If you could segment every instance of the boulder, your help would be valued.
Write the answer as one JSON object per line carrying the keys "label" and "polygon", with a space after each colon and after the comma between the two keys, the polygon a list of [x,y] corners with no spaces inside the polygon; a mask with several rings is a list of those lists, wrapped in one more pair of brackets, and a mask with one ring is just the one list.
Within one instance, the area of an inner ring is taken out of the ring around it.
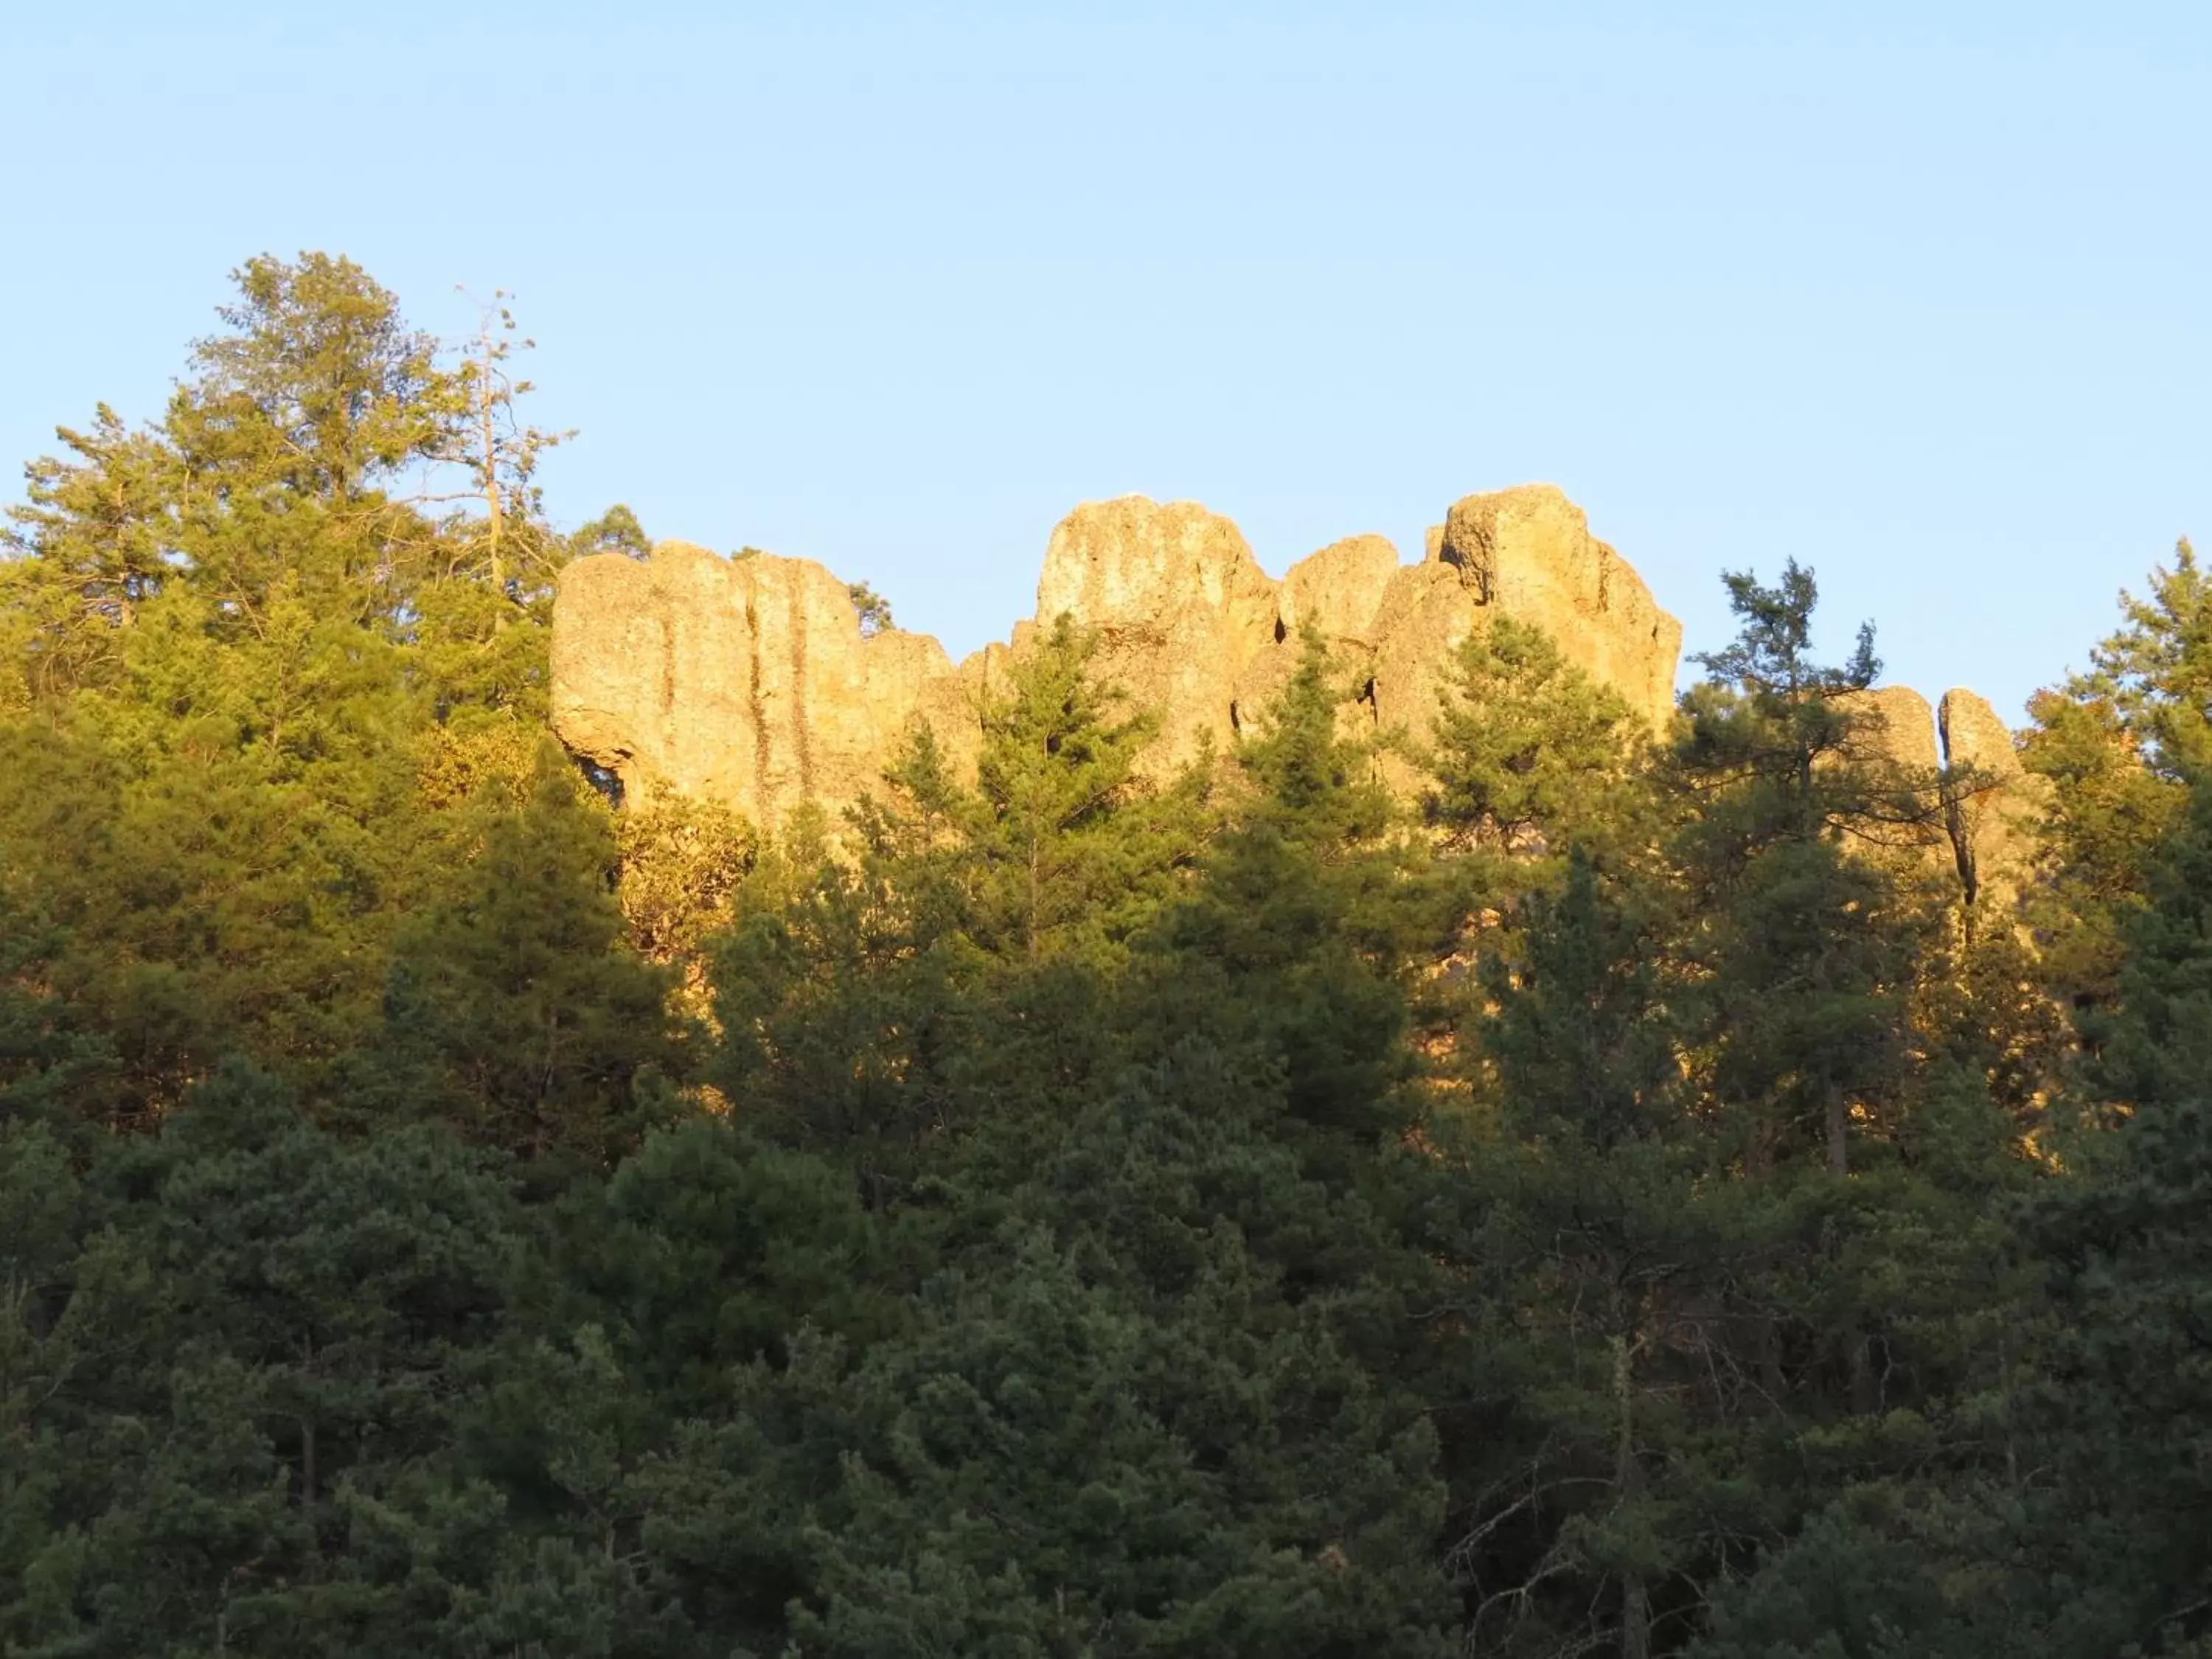
{"label": "boulder", "polygon": [[1287,641],[1303,627],[1312,626],[1330,640],[1349,640],[1372,644],[1374,627],[1388,590],[1401,567],[1396,548],[1381,535],[1366,534],[1340,540],[1302,559],[1287,571],[1278,594],[1278,614]]}

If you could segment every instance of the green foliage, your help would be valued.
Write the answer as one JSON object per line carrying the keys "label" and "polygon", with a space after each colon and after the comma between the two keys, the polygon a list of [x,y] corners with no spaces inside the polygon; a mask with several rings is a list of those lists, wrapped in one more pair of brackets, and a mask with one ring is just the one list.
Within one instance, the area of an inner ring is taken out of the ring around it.
{"label": "green foliage", "polygon": [[2185,818],[2148,861],[2146,906],[2129,921],[2118,1004],[2083,1091],[2090,1119],[2107,1121],[2062,1143],[2075,1178],[2050,1188],[2032,1215],[2032,1234],[2049,1260],[2058,1324],[2049,1394],[2038,1403],[2067,1508],[2135,1540],[2102,1566],[2112,1598],[2128,1605],[2138,1638],[2173,1619],[2194,1638],[2212,1638],[2212,1553],[2194,1520],[2212,1494],[2202,1449],[2212,1431],[2212,1364],[2206,1358],[2205,1320],[2212,1306],[2212,786],[2193,782]]}
{"label": "green foliage", "polygon": [[732,904],[757,854],[757,837],[740,816],[725,807],[683,797],[671,797],[625,811],[614,824],[621,866],[618,893],[634,945],[647,959],[661,963],[696,961],[703,952],[708,938],[729,924]]}
{"label": "green foliage", "polygon": [[2124,624],[2092,652],[2093,669],[2033,698],[2023,763],[2047,782],[2042,823],[2044,880],[2029,896],[2026,914],[2038,933],[2051,982],[2076,1008],[2091,1014],[2114,998],[2129,917],[2147,902],[2148,866],[2185,811],[2186,782],[2212,760],[2212,586],[2184,541],[2172,568],[2154,570],[2148,599],[2121,596]]}
{"label": "green foliage", "polygon": [[1261,729],[1235,756],[1244,787],[1231,824],[1208,848],[1194,889],[1164,913],[1148,943],[1142,1015],[1161,1048],[1194,1036],[1284,1071],[1290,1114],[1322,1141],[1367,1145],[1406,1121],[1408,1108],[1399,1086],[1409,1075],[1410,982],[1424,947],[1441,930],[1416,851],[1397,833],[1396,806],[1377,775],[1374,749],[1342,735],[1337,714],[1343,698],[1318,635],[1303,636],[1299,666]]}
{"label": "green foliage", "polygon": [[1633,715],[1620,696],[1571,666],[1548,634],[1503,616],[1472,633],[1460,647],[1440,703],[1426,764],[1435,781],[1424,802],[1427,819],[1461,848],[1485,851],[1561,853],[1571,844],[1633,839],[1636,829],[1627,798],[1635,744]]}
{"label": "green foliage", "polygon": [[663,1108],[655,1089],[684,1073],[684,1045],[668,1009],[671,976],[633,951],[613,890],[615,838],[560,755],[547,745],[524,799],[486,812],[480,845],[443,895],[397,938],[385,1005],[384,1052],[411,1101],[480,1139],[528,1157],[602,1164],[635,1140],[641,1121]]}
{"label": "green foliage", "polygon": [[1853,655],[1843,666],[1820,666],[1807,654],[1817,590],[1810,574],[1790,562],[1779,587],[1762,588],[1747,574],[1725,578],[1743,631],[1729,647],[1698,659],[1720,678],[1688,696],[1674,755],[1676,787],[1695,803],[1674,848],[1693,914],[1681,947],[1698,966],[1705,1059],[1717,1097],[1738,1114],[1741,1155],[1757,1169],[1814,1144],[1834,1174],[1847,1170],[1854,1123],[1876,1121],[1904,1064],[1906,987],[1913,945],[1891,875],[1863,851],[1864,832],[1880,818],[1883,789],[1853,758],[1851,740],[1863,718],[1847,702],[1877,672],[1871,627],[1862,628]]}
{"label": "green foliage", "polygon": [[849,584],[848,593],[858,618],[860,631],[864,639],[896,627],[890,605],[865,581]]}
{"label": "green foliage", "polygon": [[2212,577],[2198,566],[2191,545],[2185,539],[2176,547],[2174,565],[2153,571],[2148,598],[2122,594],[2124,625],[2092,653],[2093,671],[2073,683],[2069,690],[2109,697],[2117,716],[2157,773],[2177,780],[2200,773],[2212,759]]}
{"label": "green foliage", "polygon": [[1106,1087],[1126,1047],[1111,1020],[1110,982],[1141,934],[1177,891],[1206,833],[1206,785],[1199,772],[1157,786],[1136,770],[1149,720],[1116,716],[1117,696],[1089,672],[1096,645],[1064,620],[1012,666],[1006,689],[984,702],[975,784],[958,781],[932,733],[920,726],[885,778],[886,795],[854,814],[853,856],[831,845],[822,825],[798,824],[737,896],[738,924],[719,947],[714,978],[724,1042],[713,1080],[742,1109],[768,1112],[805,1145],[846,1145],[879,1194],[909,1178],[928,1146],[991,1118],[1049,1114]]}
{"label": "green foliage", "polygon": [[613,551],[641,561],[651,556],[652,543],[631,507],[617,502],[599,518],[587,522],[568,538],[568,549],[572,558]]}

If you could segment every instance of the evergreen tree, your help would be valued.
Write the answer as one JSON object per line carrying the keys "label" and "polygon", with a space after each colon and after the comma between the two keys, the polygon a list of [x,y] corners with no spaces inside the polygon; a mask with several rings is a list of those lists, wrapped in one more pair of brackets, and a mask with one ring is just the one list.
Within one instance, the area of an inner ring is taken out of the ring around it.
{"label": "evergreen tree", "polygon": [[1669,1648],[1698,1619],[1701,1586],[1737,1559],[1734,1539],[1764,1525],[1744,1480],[1756,1438],[1726,1430],[1743,1402],[1721,1377],[1735,1367],[1717,1314],[1744,1244],[1738,1211],[1709,1185],[1713,1153],[1684,1102],[1650,921],[1602,890],[1589,860],[1575,851],[1559,895],[1524,899],[1526,939],[1515,961],[1486,957],[1482,976],[1496,1011],[1475,1035],[1493,1069],[1485,1085],[1492,1109],[1449,1137],[1436,1177],[1451,1231],[1438,1243],[1463,1268],[1455,1322],[1463,1327],[1458,1421],[1468,1441],[1452,1561],[1468,1592],[1472,1639],[1505,1653],[1608,1650],[1640,1657]]}
{"label": "evergreen tree", "polygon": [[997,1159],[980,1158],[953,1178],[962,1199],[1001,1210],[1003,1226],[975,1235],[948,1227],[944,1248],[958,1252],[922,1285],[909,1330],[857,1350],[815,1338],[793,1342],[787,1368],[756,1367],[731,1419],[690,1431],[680,1458],[651,1475],[657,1525],[679,1528],[691,1552],[680,1580],[687,1603],[723,1598],[764,1571],[798,1578],[791,1627],[797,1651],[836,1656],[927,1645],[957,1652],[1169,1654],[1442,1653],[1446,1588],[1425,1548],[1437,1520],[1432,1441],[1415,1401],[1360,1362],[1360,1334],[1401,1312],[1393,1272],[1418,1273],[1358,1205],[1310,1182],[1270,1133],[1279,1087],[1191,1048],[1083,1113],[1054,1156],[1008,1191]]}
{"label": "evergreen tree", "polygon": [[612,551],[640,561],[650,556],[653,544],[634,511],[624,504],[616,503],[599,518],[586,522],[568,538],[569,556],[574,558]]}
{"label": "evergreen tree", "polygon": [[2023,763],[2049,783],[2043,802],[2041,878],[2028,895],[2027,917],[2036,930],[2045,981],[2091,1022],[2084,1036],[2097,1042],[2096,1011],[2113,1000],[2129,915],[2147,902],[2148,865],[2186,810],[2186,777],[2212,761],[2212,585],[2185,541],[2179,546],[2173,568],[2154,570],[2147,599],[2122,595],[2124,624],[2092,651],[2092,669],[2033,697]]}
{"label": "evergreen tree", "polygon": [[34,465],[30,501],[13,514],[13,560],[0,574],[0,632],[19,645],[20,693],[0,700],[17,751],[40,755],[58,787],[0,800],[0,842],[37,899],[41,975],[111,1038],[131,1102],[110,1111],[149,1121],[234,1051],[306,1079],[325,1069],[373,1028],[392,935],[401,916],[448,866],[465,830],[425,779],[461,756],[492,753],[544,711],[544,595],[532,627],[500,635],[481,586],[440,550],[474,534],[461,522],[434,523],[398,491],[421,492],[422,471],[450,459],[468,377],[441,366],[432,343],[402,320],[395,298],[348,261],[307,254],[295,264],[257,258],[235,275],[238,295],[155,428],[131,434],[106,410],[93,434],[64,434],[72,459]]}
{"label": "evergreen tree", "polygon": [[1561,858],[1570,844],[1632,843],[1636,827],[1628,789],[1637,744],[1632,714],[1620,696],[1570,665],[1548,634],[1512,617],[1500,617],[1469,634],[1457,652],[1440,701],[1426,763],[1434,781],[1424,800],[1426,817],[1456,850]]}
{"label": "evergreen tree", "polygon": [[404,1088],[428,1095],[419,1102],[480,1139],[533,1159],[598,1166],[635,1142],[641,1123],[666,1107],[655,1088],[684,1074],[685,1047],[668,1004],[672,976],[631,951],[612,884],[614,839],[557,751],[543,752],[529,795],[508,810],[487,813],[480,850],[459,873],[441,902],[402,933],[395,949],[383,1040]]}
{"label": "evergreen tree", "polygon": [[1035,963],[1066,953],[1095,962],[1119,948],[1158,904],[1194,845],[1190,787],[1158,792],[1137,770],[1142,748],[1158,727],[1154,716],[1121,713],[1121,693],[1097,678],[1095,642],[1063,616],[1011,670],[1006,691],[984,703],[976,785],[972,794],[949,786],[941,760],[918,750],[895,779],[923,824],[941,822],[956,837],[964,899],[963,933],[993,957]]}
{"label": "evergreen tree", "polygon": [[994,1117],[1043,1115],[1108,1085],[1118,1060],[1109,988],[1134,938],[1177,890],[1205,833],[1205,778],[1195,772],[1159,787],[1136,770],[1149,720],[1115,715],[1116,693],[1097,680],[1094,643],[1065,620],[1011,664],[1006,690],[983,704],[976,784],[960,782],[930,731],[919,726],[885,778],[886,793],[854,814],[857,858],[807,841],[805,825],[738,896],[738,924],[720,948],[714,975],[725,1042],[714,1080],[735,1102],[770,1110],[813,1147],[846,1143],[880,1192],[905,1178],[921,1146]]}
{"label": "evergreen tree", "polygon": [[1164,914],[1147,954],[1139,1016],[1160,1053],[1193,1035],[1284,1069],[1291,1116],[1324,1141],[1364,1146],[1407,1121],[1411,1109],[1401,1087],[1413,1068],[1407,1047],[1412,975],[1424,954],[1441,954],[1441,907],[1413,850],[1398,832],[1395,804],[1376,774],[1373,748],[1344,736],[1338,717],[1341,697],[1322,640],[1310,631],[1302,638],[1300,665],[1261,726],[1236,753],[1244,793],[1231,805],[1231,824],[1209,848],[1194,890]]}
{"label": "evergreen tree", "polygon": [[1853,656],[1841,667],[1821,666],[1810,658],[1810,625],[1818,592],[1811,574],[1790,562],[1778,587],[1763,588],[1747,573],[1725,578],[1743,632],[1728,648],[1697,659],[1717,678],[1691,694],[1675,757],[1679,786],[1696,805],[1677,852],[1688,881],[1693,919],[1685,948],[1698,971],[1707,1022],[1711,1085],[1723,1104],[1741,1115],[1742,1156],[1762,1167],[1811,1141],[1834,1175],[1849,1170],[1855,1121],[1875,1120],[1903,1066],[1908,963],[1892,880],[1850,842],[1878,816],[1881,792],[1853,762],[1852,738],[1862,719],[1850,702],[1878,673],[1871,627],[1862,628]]}
{"label": "evergreen tree", "polygon": [[2212,1312],[2212,783],[2191,779],[2186,817],[2148,862],[2144,907],[2128,919],[2117,1008],[2088,1081],[2098,1127],[2064,1143],[2068,1174],[2044,1186],[2029,1233],[2049,1271],[2058,1323],[2049,1394],[2039,1405],[2060,1480],[2046,1520],[2061,1528],[2057,1548],[2101,1582],[2110,1641],[2212,1640],[2212,1558],[2201,1522],[2212,1488],[2203,1451],[2212,1434],[2212,1349],[2207,1349],[2207,1312]]}

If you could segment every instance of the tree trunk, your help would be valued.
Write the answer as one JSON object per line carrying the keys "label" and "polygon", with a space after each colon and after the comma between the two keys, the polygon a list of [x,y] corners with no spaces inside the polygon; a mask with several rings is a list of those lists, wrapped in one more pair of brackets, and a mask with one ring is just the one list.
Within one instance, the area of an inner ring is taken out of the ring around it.
{"label": "tree trunk", "polygon": [[[1627,1331],[1622,1327],[1613,1339],[1613,1382],[1617,1416],[1615,1485],[1617,1498],[1627,1498],[1641,1487],[1641,1471],[1635,1454],[1633,1423],[1632,1349]],[[1650,1613],[1647,1587],[1639,1573],[1627,1572],[1622,1577],[1620,1618],[1620,1653],[1623,1659],[1650,1659]]]}
{"label": "tree trunk", "polygon": [[1848,1174],[1848,1147],[1849,1108],[1841,1085],[1832,1079],[1824,1084],[1828,1170],[1838,1176]]}
{"label": "tree trunk", "polygon": [[301,1421],[301,1505],[303,1512],[312,1513],[318,1501],[318,1482],[316,1432],[314,1423],[303,1418]]}
{"label": "tree trunk", "polygon": [[494,422],[493,356],[489,332],[483,337],[479,411],[483,480],[488,510],[488,534],[491,580],[499,604],[494,613],[495,633],[503,630],[507,620],[502,550],[503,507],[499,487],[497,445]]}

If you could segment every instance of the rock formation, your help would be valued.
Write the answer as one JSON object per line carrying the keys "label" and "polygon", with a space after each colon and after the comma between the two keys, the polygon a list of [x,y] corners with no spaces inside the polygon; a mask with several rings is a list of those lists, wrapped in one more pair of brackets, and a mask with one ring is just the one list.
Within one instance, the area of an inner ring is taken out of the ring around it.
{"label": "rock formation", "polygon": [[1887,686],[1850,695],[1844,702],[1863,721],[1854,735],[1854,759],[1888,763],[1914,777],[1933,776],[1941,768],[1935,712],[1922,693],[1905,686]]}
{"label": "rock formation", "polygon": [[[1355,678],[1378,726],[1424,734],[1454,650],[1492,616],[1512,615],[1548,629],[1577,663],[1617,689],[1656,728],[1668,713],[1681,632],[1624,559],[1589,535],[1584,515],[1554,487],[1528,486],[1457,502],[1420,563],[1402,565],[1392,544],[1376,535],[1341,540],[1299,561],[1279,583],[1267,575],[1234,523],[1195,504],[1128,497],[1079,507],[1052,532],[1040,580],[1035,626],[1049,626],[1063,611],[1100,639],[1100,670],[1163,722],[1150,763],[1171,769],[1207,742],[1230,747],[1290,677],[1302,627],[1317,628]],[[979,698],[1010,652],[1024,649],[1033,624],[955,667],[933,639],[890,629],[864,638],[843,583],[813,562],[758,554],[729,561],[681,542],[664,542],[646,562],[607,554],[576,561],[561,577],[553,639],[553,722],[572,750],[619,775],[629,799],[672,792],[720,799],[770,825],[805,800],[836,813],[874,785],[914,719],[927,720],[957,763],[974,755]]]}
{"label": "rock formation", "polygon": [[1098,635],[1098,667],[1139,706],[1158,711],[1163,727],[1152,757],[1155,765],[1170,769],[1191,757],[1208,733],[1224,747],[1234,738],[1238,681],[1255,658],[1276,648],[1279,616],[1276,590],[1234,523],[1193,502],[1154,503],[1140,496],[1078,507],[1051,533],[1038,587],[1036,623],[1048,627],[1063,612]]}
{"label": "rock formation", "polygon": [[1680,623],[1658,606],[1640,576],[1612,547],[1589,536],[1584,514],[1554,487],[1534,486],[1465,498],[1453,507],[1445,522],[1438,555],[1477,594],[1480,603],[1544,628],[1558,640],[1572,662],[1616,690],[1656,728],[1663,728],[1673,706],[1681,635]]}
{"label": "rock formation", "polygon": [[1910,687],[1889,686],[1852,695],[1849,704],[1865,719],[1855,739],[1858,759],[1894,766],[1900,779],[1922,791],[1929,817],[1908,836],[1957,875],[1971,905],[1996,910],[2008,908],[2027,872],[2033,848],[2027,819],[2036,802],[2036,781],[2023,769],[2009,731],[1985,699],[1960,687],[1947,691],[1936,708]]}
{"label": "rock formation", "polygon": [[1951,802],[1948,827],[1960,874],[1971,902],[2008,910],[2028,871],[2033,855],[2032,819],[2042,800],[2042,780],[2026,773],[2008,728],[1985,699],[1961,687],[1946,691],[1937,709],[1946,758],[1966,779]]}
{"label": "rock formation", "polygon": [[[681,542],[662,542],[647,562],[605,554],[574,562],[561,576],[551,649],[555,729],[575,752],[617,774],[634,802],[670,792],[720,800],[770,826],[805,801],[836,815],[874,787],[915,720],[927,721],[957,766],[973,766],[981,702],[1010,660],[1063,612],[1100,640],[1099,669],[1162,722],[1148,764],[1169,771],[1210,742],[1225,751],[1264,714],[1294,669],[1302,628],[1319,630],[1376,729],[1425,736],[1458,645],[1492,618],[1508,615],[1547,629],[1576,664],[1617,690],[1656,731],[1670,717],[1681,630],[1626,561],[1589,533],[1584,514],[1553,486],[1535,485],[1463,498],[1428,535],[1423,559],[1403,564],[1390,542],[1370,534],[1332,543],[1271,580],[1233,522],[1196,504],[1128,497],[1078,507],[1051,532],[1032,621],[956,667],[934,639],[890,629],[865,636],[845,584],[814,562],[757,554],[730,560]],[[2021,775],[2008,731],[1984,701],[1960,690],[1943,697],[1940,724],[1918,693],[1895,686],[1865,694],[1869,750],[1932,779],[1943,760],[1975,768],[1984,787],[1957,799],[1930,843],[1973,891],[2008,890],[2025,855]]]}
{"label": "rock formation", "polygon": [[628,798],[642,802],[665,790],[728,802],[761,822],[773,822],[801,800],[817,800],[835,810],[876,784],[909,718],[920,712],[955,715],[952,665],[933,638],[889,629],[864,640],[846,586],[816,562],[759,555],[732,561],[684,542],[661,542],[648,562],[606,554],[575,561],[561,575],[552,642],[552,714],[556,730],[573,750],[619,775]]}

